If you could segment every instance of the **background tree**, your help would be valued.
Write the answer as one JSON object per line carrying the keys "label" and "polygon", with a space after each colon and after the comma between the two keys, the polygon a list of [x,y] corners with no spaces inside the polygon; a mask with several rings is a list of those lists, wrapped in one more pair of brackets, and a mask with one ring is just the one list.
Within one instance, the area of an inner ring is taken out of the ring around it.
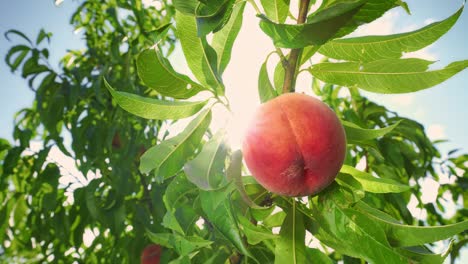
{"label": "background tree", "polygon": [[[380,93],[406,93],[428,88],[445,80],[466,68],[468,61],[455,62],[440,70],[427,70],[430,62],[419,59],[401,59],[403,53],[424,48],[446,33],[458,19],[464,7],[448,18],[415,31],[397,35],[341,39],[362,24],[370,23],[392,8],[407,8],[402,1],[324,1],[316,12],[309,12],[312,3],[306,0],[300,1],[298,16],[291,15],[289,1],[247,1],[258,11],[261,29],[275,42],[280,60],[272,76],[267,66],[268,58],[260,68],[258,89],[262,103],[294,89],[298,73],[313,75],[312,91],[336,111],[346,130],[348,145],[346,161],[335,183],[316,196],[299,199],[275,195],[262,188],[242,167],[240,152],[229,149],[223,131],[210,131],[212,106],[220,104],[229,109],[222,77],[228,64],[236,36],[242,26],[242,16],[246,1],[208,1],[186,0],[162,1],[158,7],[143,7],[140,1],[132,0],[105,1],[90,0],[81,2],[70,22],[77,28],[83,28],[87,49],[70,51],[60,62],[60,71],[54,71],[49,63],[47,44],[52,35],[42,30],[33,41],[19,31],[9,30],[5,36],[22,41],[10,49],[5,58],[12,71],[19,71],[36,95],[31,108],[22,109],[15,117],[14,145],[2,139],[0,146],[0,221],[1,261],[48,262],[135,263],[148,243],[163,245],[161,263],[333,263],[337,261],[381,263],[441,263],[446,256],[432,253],[430,243],[452,237],[451,256],[453,261],[468,239],[467,209],[460,208],[450,220],[443,217],[442,194],[450,192],[454,201],[467,201],[467,155],[457,155],[453,150],[444,161],[435,144],[428,139],[423,126],[367,99],[360,94],[359,89]],[[455,183],[441,186],[436,202],[424,205],[429,214],[424,222],[414,219],[406,206],[412,194],[421,198],[420,179],[431,177],[438,179],[438,171],[449,172]],[[76,161],[76,166],[87,179],[74,178],[47,157],[53,145]],[[182,48],[192,77],[175,72],[169,59],[177,42]],[[191,116],[193,120],[178,135],[169,138],[168,133],[173,121]],[[306,233],[319,241],[321,246],[313,248],[304,243]],[[331,58],[314,65],[310,59],[316,52]],[[84,232],[92,232],[96,237],[89,247],[83,244]],[[32,140],[40,140],[43,146],[39,152],[28,151]],[[203,90],[211,94],[203,99],[193,99]],[[365,168],[362,172],[353,167],[365,160]],[[284,24],[288,17],[299,25]],[[340,90],[348,90],[350,95],[342,96]],[[445,225],[446,227],[415,227]]]}

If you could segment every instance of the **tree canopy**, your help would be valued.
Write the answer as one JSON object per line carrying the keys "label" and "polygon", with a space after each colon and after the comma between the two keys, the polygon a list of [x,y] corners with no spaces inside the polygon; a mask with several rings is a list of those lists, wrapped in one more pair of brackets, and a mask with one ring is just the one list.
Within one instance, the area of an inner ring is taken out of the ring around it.
{"label": "tree canopy", "polygon": [[[449,256],[453,263],[468,240],[468,155],[453,151],[443,154],[427,136],[424,126],[364,97],[359,90],[385,94],[408,93],[430,88],[450,78],[468,67],[468,60],[454,62],[441,69],[429,69],[430,61],[417,58],[402,58],[404,53],[419,50],[431,44],[451,29],[463,11],[463,7],[447,18],[410,32],[383,36],[345,37],[360,26],[372,22],[393,8],[408,8],[404,2],[397,0],[324,0],[315,12],[309,10],[316,1],[299,0],[299,15],[292,14],[290,0],[187,0],[159,1],[157,5],[145,5],[139,0],[85,0],[79,2],[70,22],[74,27],[83,29],[86,49],[69,51],[59,62],[49,60],[49,45],[54,37],[44,29],[32,37],[13,29],[4,34],[13,44],[4,58],[11,71],[22,76],[35,96],[34,101],[15,115],[14,143],[0,138],[0,263],[138,263],[143,249],[151,243],[162,245],[161,263],[338,263],[441,263]],[[258,25],[276,46],[271,55],[281,58],[273,72],[268,66],[269,55],[258,69],[258,91],[261,102],[266,102],[284,93],[294,92],[298,73],[312,75],[311,92],[334,110],[343,124],[347,139],[346,160],[335,182],[317,195],[299,198],[276,195],[263,188],[242,165],[242,152],[230,148],[223,130],[214,131],[211,126],[213,104],[230,108],[223,79],[239,30]],[[421,203],[421,181],[428,178],[438,180],[441,174],[448,174],[454,181],[440,186],[435,203]],[[75,166],[84,177],[72,174],[48,157],[53,148],[76,161]],[[178,73],[170,62],[176,45],[181,45],[190,73]],[[422,220],[416,219],[406,207],[411,197],[416,197],[428,216]],[[245,5],[253,5],[258,14],[259,25],[242,24]],[[452,218],[444,218],[444,201],[448,197],[456,204],[463,201]],[[189,117],[191,122],[174,136],[168,134],[175,121]],[[433,242],[450,239],[447,253],[433,253]],[[311,59],[316,53],[326,56],[320,63],[313,63]],[[31,150],[32,142],[41,142],[38,150]],[[88,246],[83,237],[94,237]],[[198,100],[201,91],[210,95]],[[358,170],[356,165],[364,162],[365,168]],[[51,64],[59,64],[59,70],[54,70]]]}

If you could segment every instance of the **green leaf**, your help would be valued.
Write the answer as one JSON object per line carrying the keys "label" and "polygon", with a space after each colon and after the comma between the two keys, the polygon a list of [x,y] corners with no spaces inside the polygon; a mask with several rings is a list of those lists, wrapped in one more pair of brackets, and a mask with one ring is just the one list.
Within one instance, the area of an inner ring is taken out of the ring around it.
{"label": "green leaf", "polygon": [[286,213],[282,211],[281,211],[274,214],[270,215],[263,220],[263,224],[267,227],[269,228],[276,227],[280,227],[284,221],[284,220],[286,217]]}
{"label": "green leaf", "polygon": [[184,75],[177,73],[172,67],[169,62],[161,53],[157,48],[153,49],[147,49],[140,53],[136,60],[138,73],[139,77],[141,78],[145,85],[155,90],[162,95],[171,97],[184,99],[189,98],[201,91],[205,88],[194,82]]}
{"label": "green leaf", "polygon": [[179,207],[181,207],[184,203],[193,198],[189,196],[189,195],[198,193],[198,189],[195,185],[188,181],[186,177],[182,174],[176,176],[167,187],[163,199],[166,208],[173,211]]}
{"label": "green leaf", "polygon": [[240,150],[236,150],[236,151],[232,153],[229,167],[227,168],[226,175],[228,180],[233,182],[243,200],[249,207],[257,209],[265,209],[257,205],[252,200],[248,195],[245,189],[242,179],[242,153]]}
{"label": "green leaf", "polygon": [[240,234],[239,228],[236,220],[232,212],[231,204],[229,198],[232,188],[228,186],[229,187],[213,191],[200,191],[200,197],[202,208],[208,219],[213,226],[227,239],[243,254],[247,256],[251,256],[247,249]]}
{"label": "green leaf", "polygon": [[193,224],[200,216],[193,211],[192,201],[198,196],[198,188],[190,182],[189,182],[184,174],[179,174],[175,176],[167,187],[164,194],[163,199],[164,204],[167,210],[166,214],[163,219],[163,224],[164,226],[182,234],[187,234],[193,226]]}
{"label": "green leaf", "polygon": [[[197,10],[196,18],[197,28],[197,37],[203,37],[207,35],[211,32],[216,32],[223,28],[230,18],[232,13],[235,0],[224,0],[224,2],[220,1],[216,1],[216,3],[221,4],[218,9],[216,9],[215,13],[211,15],[204,15],[201,7],[209,7],[206,9],[211,9],[210,5],[205,5],[201,4]],[[203,14],[199,14],[200,11]]]}
{"label": "green leaf", "polygon": [[341,121],[346,133],[346,138],[348,143],[352,143],[365,141],[375,139],[381,137],[390,132],[396,127],[400,124],[400,121],[390,126],[379,129],[364,129],[355,124],[354,123],[343,120],[341,120]]}
{"label": "green leaf", "polygon": [[353,2],[349,2],[339,3],[314,14],[308,18],[307,23],[298,25],[284,24],[279,24],[275,23],[264,16],[260,16],[262,19],[260,23],[261,28],[269,37],[273,39],[275,46],[285,48],[302,48],[311,45],[321,45],[333,38],[340,28],[347,24],[362,6],[364,1],[355,1]]}
{"label": "green leaf", "polygon": [[306,248],[306,254],[308,259],[314,260],[314,263],[327,264],[334,264],[334,262],[323,252],[315,248]]}
{"label": "green leaf", "polygon": [[161,39],[165,37],[172,24],[173,23],[168,23],[164,24],[155,29],[148,32],[149,37],[154,43],[158,43],[162,40]]}
{"label": "green leaf", "polygon": [[290,0],[260,0],[261,3],[263,7],[268,18],[269,18],[273,21],[279,23],[284,23],[289,13],[289,8]]}
{"label": "green leaf", "polygon": [[[13,73],[19,66],[23,61],[31,49],[31,48],[25,45],[17,45],[13,47],[7,52],[7,53],[5,57],[5,61],[10,68],[10,69]],[[14,54],[18,54],[13,61],[12,60],[13,55],[16,55]]]}
{"label": "green leaf", "polygon": [[7,40],[10,41],[9,35],[12,34],[16,35],[22,38],[27,41],[30,45],[31,46],[33,46],[33,44],[31,40],[23,33],[17,30],[9,30],[5,32],[4,35]]}
{"label": "green leaf", "polygon": [[417,226],[403,225],[399,223],[394,218],[392,222],[391,216],[385,214],[377,210],[362,202],[359,202],[356,208],[359,210],[359,213],[364,215],[371,221],[376,222],[383,227],[391,244],[397,247],[406,247],[426,244],[449,238],[468,229],[468,220],[453,224],[442,226],[425,227],[421,226]]}
{"label": "green leaf", "polygon": [[199,38],[196,33],[197,29],[196,21],[195,17],[187,15],[177,12],[175,17],[177,29],[177,35],[179,38],[187,63],[189,67],[197,79],[205,86],[211,89],[221,95],[224,93],[224,86],[218,73],[217,68],[217,64],[218,62],[216,53],[212,47],[207,43],[205,38]]}
{"label": "green leaf", "polygon": [[[353,167],[347,165],[343,165],[340,171],[341,173],[348,174],[355,178],[356,180],[360,182],[365,191],[376,193],[395,193],[404,192],[410,189],[410,187],[406,185],[401,184],[393,180],[384,178],[379,178],[375,177],[368,173],[364,172],[358,170]],[[346,175],[340,175],[340,177],[346,177]]]}
{"label": "green leaf", "polygon": [[38,45],[45,39],[47,39],[48,43],[50,43],[50,38],[52,35],[52,33],[48,32],[50,33],[45,32],[44,29],[41,29],[37,37],[36,41],[36,45]]}
{"label": "green leaf", "polygon": [[[358,27],[365,24],[373,21],[380,17],[389,10],[397,6],[400,1],[394,0],[367,0],[364,4],[360,9],[345,26],[341,28],[335,36],[336,38],[344,36],[354,31]],[[321,6],[318,11],[320,11],[323,9],[332,7],[334,5],[340,4],[341,0],[324,0]]]}
{"label": "green leaf", "polygon": [[305,241],[305,229],[304,222],[302,214],[298,213],[296,210],[296,200],[293,201],[293,206],[286,210],[286,217],[281,227],[280,234],[280,238],[277,240],[275,250],[275,264],[292,263],[306,263],[306,249],[304,241]]}
{"label": "green leaf", "polygon": [[227,24],[219,31],[213,35],[212,44],[213,49],[216,51],[218,60],[218,71],[220,75],[222,75],[228,64],[231,58],[232,49],[233,45],[242,25],[243,17],[243,13],[245,6],[245,2],[235,5],[231,15],[231,17]]}
{"label": "green leaf", "polygon": [[181,133],[174,137],[164,141],[157,145],[152,147],[141,156],[140,163],[140,171],[143,173],[148,173],[154,169],[157,176],[164,178],[170,177],[180,170],[190,156],[193,155],[210,123],[211,119],[211,111],[208,109],[199,114],[196,118],[193,119]]}
{"label": "green leaf", "polygon": [[448,18],[442,21],[433,23],[427,26],[415,31],[405,33],[382,36],[368,36],[334,40],[327,43],[320,48],[319,52],[324,55],[331,58],[345,60],[367,62],[383,59],[400,58],[404,52],[410,52],[419,50],[433,43],[447,32],[455,23],[463,11],[463,6],[454,14]]}
{"label": "green leaf", "polygon": [[357,258],[361,258],[372,263],[408,263],[408,259],[399,253],[389,245],[382,227],[376,223],[371,221],[356,221],[346,208],[349,206],[345,201],[347,196],[353,195],[343,188],[339,188],[337,184],[333,184],[323,192],[319,194],[318,198],[313,204],[313,215],[316,222],[321,224],[316,226],[317,230],[310,230],[319,240],[328,246],[333,248],[340,253]]}
{"label": "green leaf", "polygon": [[242,230],[245,235],[247,238],[248,243],[252,245],[256,245],[265,240],[277,239],[279,237],[278,236],[274,234],[269,230],[264,227],[255,225],[250,222],[247,218],[239,214],[237,217],[239,221],[239,222],[242,226]]}
{"label": "green leaf", "polygon": [[166,211],[166,213],[163,218],[163,220],[161,224],[166,228],[171,229],[183,235],[185,234],[184,231],[177,220],[177,219],[172,211]]}
{"label": "green leaf", "polygon": [[207,142],[197,157],[185,164],[184,170],[189,180],[201,189],[206,190],[212,190],[217,189],[225,185],[227,181],[224,173],[226,156],[227,156],[228,147],[225,141],[225,131],[219,131],[216,135]]}
{"label": "green leaf", "polygon": [[106,86],[119,106],[131,113],[138,116],[149,119],[158,119],[162,120],[167,119],[182,119],[193,115],[200,111],[207,103],[209,101],[188,102],[190,101],[169,101],[150,98],[124,92],[116,91],[104,80]]}
{"label": "green leaf", "polygon": [[285,69],[281,60],[280,60],[275,67],[274,71],[273,82],[277,94],[280,95],[283,93],[283,88],[285,72]]}
{"label": "green leaf", "polygon": [[419,91],[436,85],[448,79],[457,73],[468,67],[468,60],[453,62],[443,69],[430,71],[425,71],[431,62],[419,59],[387,59],[366,63],[353,62],[335,63],[323,63],[317,64],[309,69],[313,76],[325,82],[350,87],[357,87],[371,92],[380,93],[405,93]]}
{"label": "green leaf", "polygon": [[177,11],[181,12],[188,15],[194,15],[196,11],[196,9],[200,2],[197,0],[173,0],[172,2]]}
{"label": "green leaf", "polygon": [[267,60],[263,63],[261,68],[260,70],[258,82],[258,90],[260,101],[263,103],[268,101],[278,96],[278,95],[269,78],[267,69],[267,65],[268,57]]}
{"label": "green leaf", "polygon": [[180,256],[185,256],[201,248],[209,247],[213,242],[209,241],[197,236],[182,236],[177,234],[167,233],[154,233],[148,230],[147,229],[146,234],[151,241],[164,247],[174,249]]}

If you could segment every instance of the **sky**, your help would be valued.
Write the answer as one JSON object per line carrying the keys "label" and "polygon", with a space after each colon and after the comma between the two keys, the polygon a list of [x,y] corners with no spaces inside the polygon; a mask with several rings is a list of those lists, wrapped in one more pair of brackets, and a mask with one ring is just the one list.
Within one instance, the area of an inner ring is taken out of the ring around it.
{"label": "sky", "polygon": [[[73,34],[73,27],[68,24],[72,13],[78,5],[77,1],[65,0],[57,7],[52,0],[18,0],[12,1],[0,0],[0,79],[2,84],[0,100],[0,137],[12,140],[13,118],[15,112],[30,105],[33,99],[33,94],[18,73],[12,74],[3,59],[10,46],[19,42],[15,37],[11,43],[2,36],[8,29],[17,29],[34,39],[41,28],[53,32],[50,48],[52,66],[58,69],[58,60],[66,53],[66,49],[77,49],[84,48],[80,34]],[[365,92],[364,94],[376,102],[396,111],[402,116],[415,119],[422,123],[431,139],[448,139],[449,142],[438,146],[444,152],[460,147],[463,152],[468,153],[468,104],[468,71],[465,70],[447,81],[433,88],[413,93],[400,95],[382,95]],[[274,48],[270,39],[262,33],[258,25],[258,20],[251,6],[247,5],[244,17],[244,24],[234,47],[231,61],[225,73],[226,93],[230,101],[234,116],[228,125],[231,132],[230,139],[234,148],[240,146],[242,133],[246,126],[248,118],[258,105],[257,84],[258,72],[266,57]],[[407,15],[402,8],[394,9],[372,24],[361,27],[354,35],[375,35],[399,33],[416,29],[452,15],[462,4],[463,0],[407,0],[413,15]],[[468,15],[465,11],[451,30],[434,44],[415,54],[406,55],[435,61],[433,68],[441,68],[453,61],[468,59],[467,40]],[[170,61],[178,71],[189,74],[179,47]],[[310,78],[300,75],[296,91],[311,94]],[[439,183],[429,181],[424,183],[427,193],[424,199],[429,203],[433,198]],[[73,161],[60,156],[58,151],[51,158],[59,161],[74,174],[78,172],[73,167]],[[226,111],[218,110],[214,117],[214,126],[221,126],[225,121]],[[417,204],[413,199],[410,203],[411,211],[423,218],[424,213],[416,209]],[[274,66],[275,60],[273,55],[269,67]],[[186,121],[179,122],[182,128]],[[466,250],[463,259],[468,259]]]}

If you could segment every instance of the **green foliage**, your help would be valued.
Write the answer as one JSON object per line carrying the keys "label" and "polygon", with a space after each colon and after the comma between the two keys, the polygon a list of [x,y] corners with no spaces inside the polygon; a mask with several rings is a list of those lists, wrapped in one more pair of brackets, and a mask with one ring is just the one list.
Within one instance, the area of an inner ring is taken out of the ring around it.
{"label": "green foliage", "polygon": [[339,85],[351,87],[358,87],[365,90],[378,93],[404,93],[413,92],[432,87],[444,81],[468,67],[468,60],[453,62],[444,68],[439,70],[427,71],[429,65],[434,62],[419,59],[410,58],[406,59],[386,59],[365,63],[352,62],[334,63],[323,63],[317,64],[310,69],[311,74],[322,81]]}
{"label": "green foliage", "polygon": [[[186,0],[162,1],[160,7],[144,7],[140,1],[107,1],[87,0],[79,4],[71,20],[73,27],[84,29],[86,50],[71,50],[61,61],[57,71],[49,65],[47,43],[53,40],[51,34],[42,29],[34,42],[20,31],[10,30],[5,34],[8,39],[15,35],[21,41],[6,53],[5,60],[11,71],[20,73],[35,94],[34,102],[15,116],[14,144],[0,138],[0,262],[12,263],[16,261],[66,263],[138,263],[142,249],[151,242],[163,246],[161,263],[315,263],[442,263],[448,255],[434,254],[431,243],[452,238],[451,259],[455,259],[467,241],[467,210],[459,207],[452,218],[444,218],[442,201],[451,193],[452,203],[462,199],[466,209],[468,201],[468,156],[452,151],[445,158],[428,138],[422,125],[368,100],[360,94],[359,89],[380,93],[403,93],[426,89],[442,82],[465,69],[468,61],[455,62],[440,70],[426,70],[432,62],[414,58],[400,59],[403,53],[421,49],[443,36],[456,22],[463,8],[450,17],[415,31],[396,35],[341,38],[365,23],[370,23],[394,7],[408,8],[404,2],[393,0],[342,1],[325,0],[315,13],[306,5],[306,24],[285,24],[288,18],[294,20],[289,0],[249,1]],[[270,75],[267,58],[259,67],[258,92],[263,103],[281,94],[286,71],[293,67],[293,79],[297,78],[298,70],[313,77],[311,91],[334,110],[342,121],[347,135],[347,158],[335,182],[315,197],[288,198],[269,193],[243,170],[242,153],[229,147],[223,129],[217,132],[210,129],[212,112],[216,104],[230,108],[222,76],[229,63],[235,40],[242,27],[245,2],[257,9],[261,28],[279,48],[295,48],[298,64],[292,64],[293,51],[285,55],[286,49],[274,49],[281,60]],[[441,173],[448,173],[455,183],[441,185],[435,203],[421,203],[421,180],[432,178],[437,180]],[[181,45],[190,73],[175,72],[170,61],[175,45]],[[69,172],[49,155],[54,150],[74,160],[79,173]],[[417,221],[406,208],[411,197],[417,197],[428,218]],[[346,62],[323,62],[311,66],[310,59],[316,52]],[[180,119],[189,117],[190,121],[182,131],[175,131],[172,125]],[[208,91],[205,99],[193,99],[203,91]],[[356,168],[358,164],[366,164],[362,170]],[[42,142],[38,148],[32,142]]]}
{"label": "green foliage", "polygon": [[384,36],[370,36],[351,38],[339,39],[331,41],[320,48],[319,52],[324,55],[331,58],[353,61],[369,62],[383,59],[400,58],[404,52],[410,52],[419,50],[431,44],[445,34],[455,23],[463,11],[463,7],[454,14],[448,18],[442,21],[433,23],[421,29],[410,32]]}

